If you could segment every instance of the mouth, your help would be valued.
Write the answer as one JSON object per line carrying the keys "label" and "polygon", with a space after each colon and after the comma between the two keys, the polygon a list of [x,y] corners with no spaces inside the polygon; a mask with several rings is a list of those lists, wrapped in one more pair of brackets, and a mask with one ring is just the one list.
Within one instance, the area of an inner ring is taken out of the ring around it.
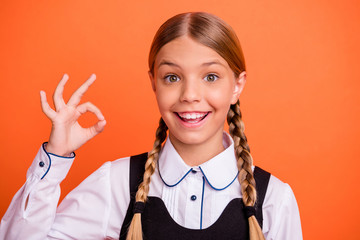
{"label": "mouth", "polygon": [[175,112],[175,114],[179,117],[181,121],[186,122],[184,123],[194,124],[198,123],[202,121],[208,116],[210,112]]}

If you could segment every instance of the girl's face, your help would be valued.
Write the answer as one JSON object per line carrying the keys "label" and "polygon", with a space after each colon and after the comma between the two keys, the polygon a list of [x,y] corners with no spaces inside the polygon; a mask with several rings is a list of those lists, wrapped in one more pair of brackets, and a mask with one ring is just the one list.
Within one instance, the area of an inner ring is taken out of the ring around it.
{"label": "girl's face", "polygon": [[192,144],[222,143],[222,135],[224,124],[230,105],[236,103],[245,83],[245,72],[236,77],[226,61],[216,52],[210,48],[199,43],[186,36],[182,36],[168,43],[161,48],[155,60],[154,75],[149,73],[153,89],[156,95],[159,108],[162,117],[169,129],[169,135],[170,139],[174,145],[179,144],[194,145]]}

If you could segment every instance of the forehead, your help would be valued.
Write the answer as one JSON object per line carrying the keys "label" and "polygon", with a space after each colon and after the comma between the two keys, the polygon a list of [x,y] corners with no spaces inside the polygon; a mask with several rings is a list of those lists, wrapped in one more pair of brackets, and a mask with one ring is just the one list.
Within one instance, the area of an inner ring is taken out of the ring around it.
{"label": "forehead", "polygon": [[155,60],[155,68],[159,68],[161,63],[165,61],[167,62],[171,62],[184,67],[196,67],[208,62],[218,62],[223,65],[228,67],[226,60],[221,57],[216,51],[194,40],[187,36],[183,36],[173,40],[162,47],[158,53]]}

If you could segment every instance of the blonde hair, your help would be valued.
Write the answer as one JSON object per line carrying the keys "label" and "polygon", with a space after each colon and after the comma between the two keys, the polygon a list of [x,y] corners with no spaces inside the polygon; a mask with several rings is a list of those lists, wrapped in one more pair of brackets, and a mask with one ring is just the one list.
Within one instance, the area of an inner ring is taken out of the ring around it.
{"label": "blonde hair", "polygon": [[[145,164],[145,171],[143,177],[143,182],[139,186],[136,194],[135,201],[138,202],[146,202],[149,189],[150,179],[156,168],[156,165],[161,147],[167,136],[167,127],[165,123],[162,118],[160,118],[159,125],[156,132],[156,139],[154,143],[153,148],[148,154],[148,158]],[[131,222],[129,228],[126,240],[142,240],[141,213],[135,213]]]}
{"label": "blonde hair", "polygon": [[[154,76],[154,66],[156,57],[160,49],[167,43],[181,36],[187,35],[196,41],[212,49],[225,59],[237,78],[245,69],[245,62],[239,41],[231,26],[216,16],[205,12],[190,12],[176,15],[165,22],[159,29],[155,35],[151,47],[148,60],[149,70]],[[229,126],[229,131],[234,141],[234,145],[239,173],[238,178],[241,188],[243,202],[245,206],[254,206],[256,201],[256,190],[254,177],[251,167],[253,163],[246,137],[244,133],[244,125],[241,118],[240,105],[239,100],[237,103],[230,106],[227,118]],[[149,189],[150,179],[155,170],[162,144],[166,140],[167,128],[164,121],[160,119],[159,126],[156,132],[156,137],[153,149],[149,154],[145,166],[145,171],[143,181],[139,186],[135,201],[140,202],[146,202]],[[127,240],[142,240],[141,213],[135,213],[132,220],[128,231]],[[255,217],[251,216],[249,219],[249,235],[251,240],[260,240],[264,239],[261,229]]]}

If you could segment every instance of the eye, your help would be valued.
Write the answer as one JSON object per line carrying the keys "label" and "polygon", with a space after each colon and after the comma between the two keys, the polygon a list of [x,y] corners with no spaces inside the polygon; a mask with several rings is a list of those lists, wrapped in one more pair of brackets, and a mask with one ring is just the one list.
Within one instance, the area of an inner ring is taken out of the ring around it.
{"label": "eye", "polygon": [[171,74],[166,76],[165,75],[164,79],[169,82],[171,83],[179,81],[181,79],[179,77],[173,74]]}
{"label": "eye", "polygon": [[217,80],[218,78],[218,76],[214,74],[209,74],[203,79],[209,82],[213,82]]}

